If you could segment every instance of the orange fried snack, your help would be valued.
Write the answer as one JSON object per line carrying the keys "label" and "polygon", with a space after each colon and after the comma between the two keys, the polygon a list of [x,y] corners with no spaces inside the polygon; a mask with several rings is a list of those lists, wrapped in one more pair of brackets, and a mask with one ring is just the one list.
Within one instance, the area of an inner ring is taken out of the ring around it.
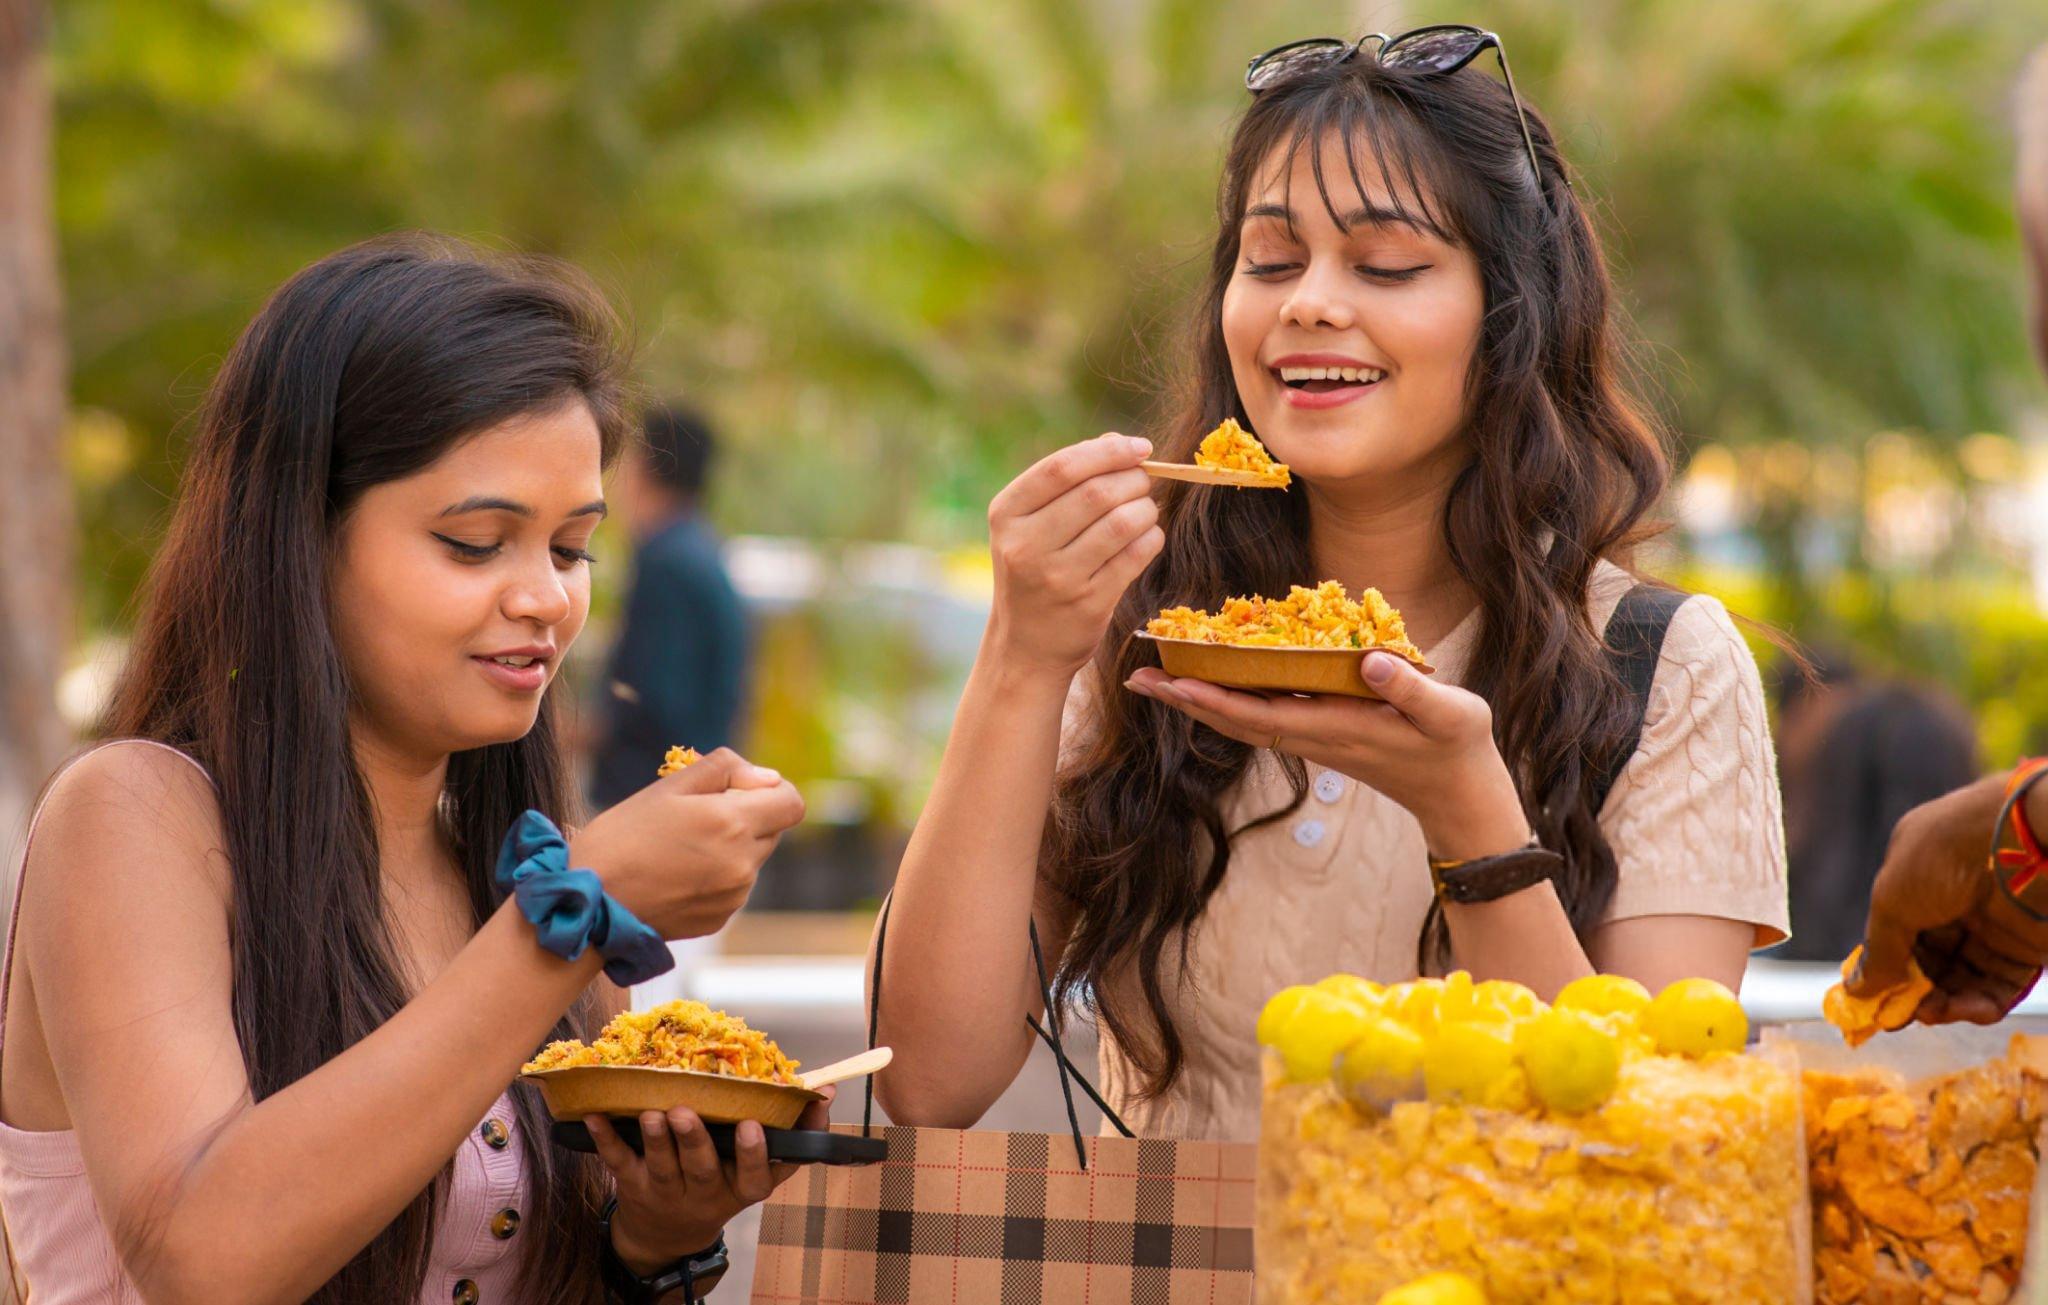
{"label": "orange fried snack", "polygon": [[1274,460],[1264,446],[1232,418],[1226,418],[1205,437],[1194,456],[1194,465],[1202,467],[1251,472],[1283,487],[1291,483],[1290,467]]}
{"label": "orange fried snack", "polygon": [[1847,1074],[1807,1071],[1803,1077],[1813,1211],[1816,1305],[1877,1305],[2007,1300],[2018,1282],[2029,1223],[2029,1204],[2038,1162],[2037,1137],[2048,1100],[2048,1079],[2040,1072],[2038,1040],[2016,1035],[2006,1057],[1914,1086],[1889,1070],[1865,1070]]}
{"label": "orange fried snack", "polygon": [[665,777],[702,760],[701,755],[693,748],[676,746],[672,746],[667,751],[663,762],[657,772],[657,777]]}
{"label": "orange fried snack", "polygon": [[[1914,960],[1909,959],[1907,978],[1889,989],[1871,997],[1857,997],[1850,994],[1843,983],[1834,984],[1824,996],[1822,1008],[1825,1019],[1842,1031],[1845,1040],[1851,1048],[1861,1045],[1879,1032],[1896,1031],[1910,1023],[1920,1003],[1934,986]],[[1859,945],[1842,964],[1841,973],[1845,981],[1853,974],[1864,949]]]}

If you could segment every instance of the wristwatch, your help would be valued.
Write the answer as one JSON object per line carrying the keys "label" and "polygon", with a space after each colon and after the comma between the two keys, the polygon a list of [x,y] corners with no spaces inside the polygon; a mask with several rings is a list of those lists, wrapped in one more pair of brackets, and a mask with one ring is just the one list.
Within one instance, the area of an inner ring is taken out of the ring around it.
{"label": "wristwatch", "polygon": [[1492,901],[1553,878],[1563,866],[1563,857],[1533,840],[1525,847],[1497,855],[1461,860],[1429,858],[1429,868],[1437,896],[1441,901],[1460,904],[1477,904]]}
{"label": "wristwatch", "polygon": [[[722,1235],[707,1249],[679,1259],[650,1276],[642,1278],[621,1260],[613,1246],[610,1229],[617,1202],[615,1197],[607,1202],[601,1216],[601,1279],[608,1296],[626,1305],[649,1305],[666,1300],[692,1305],[703,1300],[725,1275],[729,1267],[727,1248]],[[680,1290],[680,1296],[670,1295]]]}

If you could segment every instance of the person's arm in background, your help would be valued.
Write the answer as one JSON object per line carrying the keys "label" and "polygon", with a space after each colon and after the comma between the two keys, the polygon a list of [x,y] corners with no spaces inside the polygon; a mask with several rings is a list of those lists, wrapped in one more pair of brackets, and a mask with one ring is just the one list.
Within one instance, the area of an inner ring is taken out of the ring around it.
{"label": "person's arm in background", "polygon": [[[1853,995],[1868,998],[1907,979],[1909,960],[1917,960],[1936,986],[1915,1013],[1922,1022],[1996,1022],[2030,992],[2048,958],[2048,921],[2035,919],[2002,891],[1986,863],[1994,826],[2004,805],[2010,776],[2001,772],[1914,809],[1899,821],[1875,884],[1862,962],[1846,986]],[[2026,818],[2034,831],[2048,835],[2048,778],[2035,783],[2025,798]],[[2048,897],[2038,888],[2027,896],[2036,911],[2048,906]]]}

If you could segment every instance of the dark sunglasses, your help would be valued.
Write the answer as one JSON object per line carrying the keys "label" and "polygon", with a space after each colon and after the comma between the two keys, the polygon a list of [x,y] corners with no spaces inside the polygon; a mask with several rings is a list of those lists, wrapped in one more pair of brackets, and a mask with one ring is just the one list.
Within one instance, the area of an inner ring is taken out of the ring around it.
{"label": "dark sunglasses", "polygon": [[1417,28],[1391,37],[1382,33],[1370,33],[1354,41],[1337,38],[1312,38],[1280,45],[1253,58],[1246,67],[1245,86],[1254,95],[1316,66],[1344,62],[1365,49],[1368,42],[1377,42],[1374,53],[1381,64],[1433,74],[1451,74],[1465,67],[1489,48],[1495,51],[1518,118],[1534,176],[1540,191],[1542,172],[1522,101],[1515,87],[1503,44],[1495,33],[1465,24],[1442,24]]}

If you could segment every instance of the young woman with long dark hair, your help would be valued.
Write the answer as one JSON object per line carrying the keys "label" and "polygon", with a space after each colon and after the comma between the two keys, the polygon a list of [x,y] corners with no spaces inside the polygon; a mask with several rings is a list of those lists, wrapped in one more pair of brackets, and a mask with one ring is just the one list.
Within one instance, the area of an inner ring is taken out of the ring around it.
{"label": "young woman with long dark hair", "polygon": [[[421,238],[388,238],[308,266],[276,292],[225,359],[208,397],[103,743],[57,775],[32,829],[8,962],[0,1082],[0,1196],[16,1266],[35,1302],[598,1301],[607,1254],[637,1280],[713,1246],[725,1221],[775,1182],[758,1128],[742,1126],[735,1162],[722,1167],[700,1122],[684,1112],[644,1116],[645,1160],[607,1134],[604,1166],[553,1148],[538,1103],[507,1085],[543,1041],[582,1033],[620,1002],[596,947],[565,960],[493,882],[501,840],[529,808],[563,825],[573,812],[548,691],[589,607],[588,542],[604,511],[601,476],[623,433],[618,325],[597,293],[567,269]],[[667,939],[709,934],[743,903],[760,864],[803,805],[781,777],[721,752],[644,790],[570,835],[568,864],[594,869],[612,900]]]}
{"label": "young woman with long dark hair", "polygon": [[[1265,66],[1223,163],[1216,239],[1194,332],[1192,386],[1162,435],[1159,458],[1186,462],[1202,435],[1228,416],[1254,431],[1297,480],[1290,493],[1155,484],[1137,467],[1151,443],[1114,434],[1059,450],[1018,477],[991,504],[994,608],[935,787],[900,871],[885,961],[883,1035],[898,1053],[881,1098],[899,1122],[962,1124],[977,1118],[1017,1073],[1031,1038],[1018,1013],[1039,1008],[1025,927],[1033,921],[1058,968],[1057,992],[1092,1003],[1100,1022],[1106,1097],[1142,1135],[1252,1138],[1259,1102],[1255,1015],[1273,990],[1342,970],[1389,982],[1450,964],[1547,994],[1595,969],[1658,984],[1696,974],[1738,984],[1749,949],[1785,931],[1783,839],[1761,689],[1751,656],[1719,603],[1695,596],[1672,615],[1632,756],[1634,705],[1603,644],[1603,629],[1635,579],[1625,568],[1669,473],[1660,435],[1624,386],[1622,346],[1600,247],[1548,129],[1471,58],[1483,35],[1467,30],[1464,62],[1397,58],[1387,43],[1306,45]],[[1387,701],[1266,697],[1165,676],[1135,631],[1160,609],[1331,579],[1383,591],[1437,671],[1431,679],[1386,653],[1366,657],[1362,673]],[[1437,900],[1428,863],[1524,855],[1533,838],[1558,859],[1541,882],[1479,902]],[[1617,784],[1596,810],[1594,776],[1626,759]]]}

